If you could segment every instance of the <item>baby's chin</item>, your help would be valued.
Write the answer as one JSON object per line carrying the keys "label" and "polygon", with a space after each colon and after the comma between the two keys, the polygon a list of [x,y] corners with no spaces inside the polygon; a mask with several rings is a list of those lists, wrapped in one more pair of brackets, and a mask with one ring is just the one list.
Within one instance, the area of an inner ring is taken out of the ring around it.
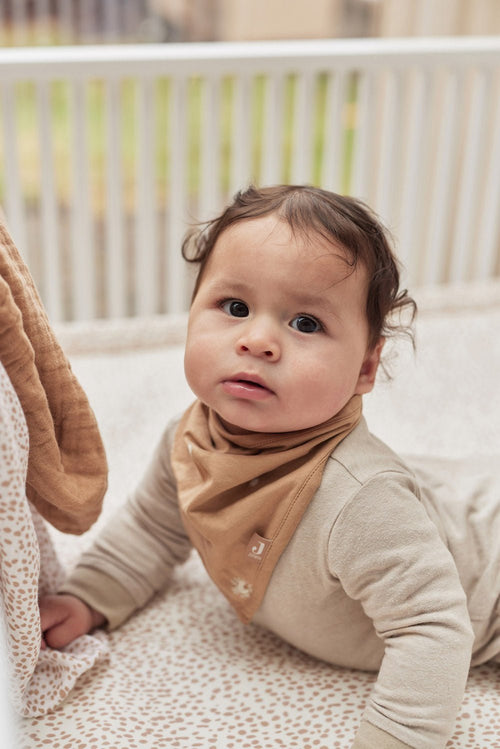
{"label": "baby's chin", "polygon": [[301,425],[282,423],[271,424],[268,422],[239,421],[239,423],[235,423],[235,419],[229,420],[216,411],[221,422],[228,432],[232,434],[258,433],[263,434],[289,434],[318,426],[321,422],[312,424],[308,423]]}

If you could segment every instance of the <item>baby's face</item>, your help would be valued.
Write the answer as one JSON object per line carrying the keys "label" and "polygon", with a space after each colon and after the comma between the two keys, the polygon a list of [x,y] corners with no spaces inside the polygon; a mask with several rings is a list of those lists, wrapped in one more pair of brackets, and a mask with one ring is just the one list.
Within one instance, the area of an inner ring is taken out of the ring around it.
{"label": "baby's face", "polygon": [[360,265],[353,273],[345,262],[342,251],[316,234],[306,240],[299,235],[293,236],[289,226],[274,215],[238,222],[221,234],[208,261],[200,287],[191,308],[185,357],[185,371],[190,387],[200,400],[215,410],[228,425],[251,431],[274,432],[293,431],[317,425],[338,413],[354,394],[366,393],[372,389],[383,342],[372,350],[367,350],[368,326],[365,313],[367,281],[366,270]]}

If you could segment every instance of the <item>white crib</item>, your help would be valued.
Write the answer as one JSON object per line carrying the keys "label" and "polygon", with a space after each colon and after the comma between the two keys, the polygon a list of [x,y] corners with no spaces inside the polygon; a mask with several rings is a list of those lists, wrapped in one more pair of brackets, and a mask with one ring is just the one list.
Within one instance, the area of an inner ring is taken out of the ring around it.
{"label": "white crib", "polygon": [[500,275],[500,37],[464,37],[114,46],[0,49],[0,113],[3,184],[0,196],[11,232],[29,265],[53,322],[181,312],[186,309],[190,283],[179,254],[180,240],[189,222],[211,218],[236,190],[250,183],[308,182],[364,199],[379,213],[393,234],[411,287],[491,278]]}

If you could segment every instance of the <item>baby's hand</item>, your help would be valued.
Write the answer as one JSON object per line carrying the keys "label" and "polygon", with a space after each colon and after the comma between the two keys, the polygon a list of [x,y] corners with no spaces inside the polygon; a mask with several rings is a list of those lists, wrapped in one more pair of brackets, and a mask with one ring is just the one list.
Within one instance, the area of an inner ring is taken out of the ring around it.
{"label": "baby's hand", "polygon": [[68,644],[81,635],[89,632],[96,627],[100,626],[106,622],[105,617],[101,614],[88,606],[80,599],[70,594],[58,594],[56,595],[45,595],[39,601],[42,635],[42,649],[46,644],[53,648],[61,648]]}

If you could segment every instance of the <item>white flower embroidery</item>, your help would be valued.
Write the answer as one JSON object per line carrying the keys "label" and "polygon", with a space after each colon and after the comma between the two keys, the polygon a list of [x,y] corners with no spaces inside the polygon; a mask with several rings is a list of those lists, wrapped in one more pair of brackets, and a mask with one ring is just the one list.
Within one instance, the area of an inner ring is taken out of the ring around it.
{"label": "white flower embroidery", "polygon": [[231,582],[232,588],[232,592],[236,597],[245,599],[250,597],[253,590],[252,585],[241,578],[234,578]]}

